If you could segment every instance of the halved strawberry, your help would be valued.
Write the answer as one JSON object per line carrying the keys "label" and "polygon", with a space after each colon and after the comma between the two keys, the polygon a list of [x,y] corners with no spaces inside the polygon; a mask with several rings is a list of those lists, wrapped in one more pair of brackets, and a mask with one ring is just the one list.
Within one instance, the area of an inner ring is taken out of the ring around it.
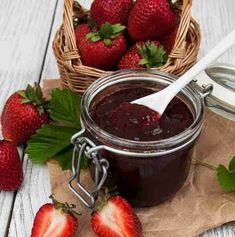
{"label": "halved strawberry", "polygon": [[132,207],[130,205],[126,200],[119,196],[114,196],[109,199],[98,211],[93,212],[91,220],[91,225],[94,232],[100,237],[140,237],[142,232],[142,227],[138,217],[133,211]]}
{"label": "halved strawberry", "polygon": [[73,205],[69,205],[66,203],[64,204],[59,202],[52,197],[53,203],[47,203],[42,206],[37,213],[34,222],[32,230],[31,237],[70,237],[74,236],[74,234],[78,226],[78,221],[74,214],[79,214],[72,210],[76,207]]}

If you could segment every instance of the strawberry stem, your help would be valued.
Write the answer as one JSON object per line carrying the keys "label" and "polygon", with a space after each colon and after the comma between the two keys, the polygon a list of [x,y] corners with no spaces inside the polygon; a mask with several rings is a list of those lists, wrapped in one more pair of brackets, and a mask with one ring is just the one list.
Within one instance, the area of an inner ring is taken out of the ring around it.
{"label": "strawberry stem", "polygon": [[100,30],[99,31],[95,31],[91,32],[86,35],[86,40],[91,40],[92,42],[96,42],[102,40],[106,46],[108,46],[112,45],[112,39],[114,39],[120,35],[124,30],[127,27],[120,25],[122,24],[115,24],[113,25],[108,22],[107,22],[102,25]]}
{"label": "strawberry stem", "polygon": [[42,90],[38,83],[35,82],[33,87],[30,85],[27,86],[26,90],[19,91],[17,92],[22,98],[22,99],[21,103],[24,104],[32,103],[37,109],[40,115],[44,113],[48,108],[48,105],[49,103],[43,96]]}
{"label": "strawberry stem", "polygon": [[76,215],[81,215],[81,213],[77,212],[74,210],[76,207],[76,205],[74,204],[70,204],[70,206],[67,202],[63,203],[60,202],[53,197],[53,195],[50,195],[49,198],[53,200],[52,201],[56,209],[60,209],[64,212],[70,212]]}
{"label": "strawberry stem", "polygon": [[136,46],[142,58],[139,62],[139,64],[148,67],[146,68],[157,67],[163,66],[166,63],[167,57],[165,50],[164,50],[162,45],[156,46],[156,44],[154,42],[146,41],[142,47],[140,44],[136,44]]}

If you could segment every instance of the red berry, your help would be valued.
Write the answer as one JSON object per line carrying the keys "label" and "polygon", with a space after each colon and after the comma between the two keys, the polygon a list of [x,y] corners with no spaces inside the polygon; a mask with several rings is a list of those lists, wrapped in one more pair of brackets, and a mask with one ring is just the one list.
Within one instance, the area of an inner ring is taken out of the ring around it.
{"label": "red berry", "polygon": [[96,235],[100,237],[119,237],[123,236],[128,237],[141,237],[142,231],[141,223],[128,202],[120,196],[116,196],[109,199],[106,204],[102,206],[102,208],[92,214],[91,223],[92,228]]}
{"label": "red berry", "polygon": [[164,47],[165,51],[169,54],[173,48],[173,47],[175,43],[178,30],[178,28],[177,28],[174,30],[169,34],[161,40],[161,42]]}
{"label": "red berry", "polygon": [[[92,32],[91,28],[86,24],[79,25],[75,30],[77,44],[80,54],[83,65],[98,68],[104,70],[112,70],[116,68],[118,63],[123,55],[126,51],[126,42],[124,37],[122,33],[121,33],[124,29],[124,27],[120,25],[111,25],[107,23],[102,26],[100,31],[96,32]],[[113,27],[118,28],[120,32],[116,33],[113,33]],[[104,33],[109,32],[107,36]]]}
{"label": "red berry", "polygon": [[164,65],[166,61],[167,57],[164,50],[163,49],[159,42],[160,41],[148,41],[146,42],[140,42],[135,45],[129,49],[125,55],[124,55],[119,63],[118,68],[121,69],[126,69],[145,68],[158,67]]}
{"label": "red berry", "polygon": [[128,32],[131,37],[136,41],[140,41],[153,40],[159,39],[165,36],[169,33],[176,28],[178,22],[178,18],[176,13],[172,9],[169,0],[137,0],[129,15],[128,20]]}
{"label": "red berry", "polygon": [[108,22],[112,24],[116,24],[119,23],[123,25],[127,25],[127,19],[130,11],[133,6],[133,0],[94,0],[91,6],[91,8],[90,15],[99,28],[105,23]]}
{"label": "red berry", "polygon": [[[74,214],[70,211],[65,208],[70,209],[63,204],[62,203],[60,207],[56,204],[47,203],[42,206],[38,211],[35,217],[32,230],[31,237],[42,237],[46,236],[51,237],[70,237],[74,236],[78,226],[78,221]],[[62,205],[64,209],[62,211]]]}
{"label": "red berry", "polygon": [[[10,140],[17,145],[27,142],[30,137],[35,134],[36,130],[42,126],[42,124],[47,123],[49,119],[48,113],[44,109],[43,104],[47,104],[42,97],[41,90],[37,87],[33,88],[28,86],[26,90],[17,92],[10,96],[5,105],[3,111],[1,118],[2,128],[3,135],[5,139]],[[35,92],[39,90],[41,92]]]}
{"label": "red berry", "polygon": [[22,166],[21,162],[16,146],[12,143],[8,141],[2,140],[4,141],[0,141],[0,190],[7,190],[12,191],[17,190],[20,186],[22,182],[23,176]]}

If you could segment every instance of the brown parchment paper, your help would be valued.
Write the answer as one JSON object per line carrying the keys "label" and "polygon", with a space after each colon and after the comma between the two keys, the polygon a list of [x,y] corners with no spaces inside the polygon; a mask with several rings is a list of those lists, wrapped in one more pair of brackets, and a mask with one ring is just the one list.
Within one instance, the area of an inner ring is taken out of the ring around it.
{"label": "brown parchment paper", "polygon": [[[192,164],[188,179],[185,184],[173,199],[161,205],[149,208],[136,209],[136,212],[140,219],[143,226],[143,237],[193,237],[209,229],[235,220],[235,193],[227,193],[222,190],[217,183],[215,171],[200,165]],[[222,164],[227,165],[230,159],[235,153],[235,122],[226,119],[213,113],[207,109],[206,111],[204,128],[200,138],[195,149],[195,156],[197,160],[204,161],[215,166]],[[80,205],[78,199],[69,190],[67,186],[67,181],[70,175],[70,171],[62,171],[58,165],[54,162],[49,162],[48,165],[51,181],[52,191],[59,200],[65,201],[76,204],[79,210],[82,210],[82,215],[79,219],[79,227],[76,237],[91,237],[95,236],[90,229],[90,213]],[[51,89],[60,86],[59,80],[46,80],[44,83],[44,92],[48,97]],[[82,177],[83,183],[90,184],[89,172],[83,172]]]}

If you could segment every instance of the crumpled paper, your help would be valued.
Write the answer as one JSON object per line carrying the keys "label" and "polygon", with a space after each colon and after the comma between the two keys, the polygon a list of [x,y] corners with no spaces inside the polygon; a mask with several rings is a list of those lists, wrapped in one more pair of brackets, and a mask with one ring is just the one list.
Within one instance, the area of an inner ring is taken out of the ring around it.
{"label": "crumpled paper", "polygon": [[[235,193],[227,193],[220,188],[216,179],[216,172],[202,165],[192,164],[188,178],[183,186],[177,193],[174,198],[160,205],[149,208],[144,208],[135,210],[140,219],[143,226],[143,237],[153,237],[157,236],[164,237],[190,237],[195,236],[207,230],[235,220]],[[207,109],[205,117],[204,129],[195,148],[195,159],[201,161],[208,163],[214,166],[221,164],[227,165],[232,156],[235,155],[235,122],[226,119],[214,113]],[[75,195],[68,189],[67,182],[71,174],[70,171],[62,171],[56,162],[49,162],[48,165],[50,175],[52,191],[56,198],[62,201],[76,204],[78,209],[82,211],[82,215],[79,219],[79,226],[76,237],[91,237],[95,236],[92,231],[90,225],[90,211],[81,206]],[[44,80],[44,94],[49,97],[51,89],[60,87],[59,80]],[[82,172],[82,182],[88,185],[92,184],[91,183],[89,172]]]}

